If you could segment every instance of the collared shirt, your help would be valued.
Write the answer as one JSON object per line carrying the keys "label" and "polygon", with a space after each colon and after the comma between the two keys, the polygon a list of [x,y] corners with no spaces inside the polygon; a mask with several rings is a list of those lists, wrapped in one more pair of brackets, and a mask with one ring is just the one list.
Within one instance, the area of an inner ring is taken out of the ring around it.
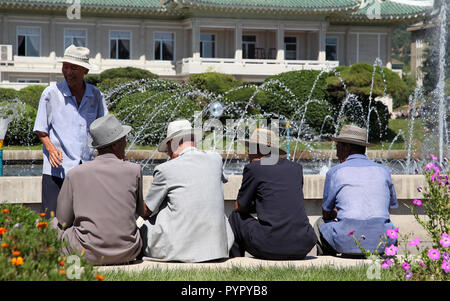
{"label": "collared shirt", "polygon": [[89,128],[91,123],[96,119],[100,117],[105,116],[108,112],[104,98],[100,91],[95,87],[86,83],[86,89],[79,107],[77,104],[76,99],[71,93],[66,81],[63,81],[46,88],[42,93],[34,126],[33,131],[38,131],[47,133],[51,141],[63,154],[62,166],[54,169],[49,162],[49,152],[43,147],[43,174],[64,178],[68,171],[82,162],[89,161],[93,159],[94,150],[88,146],[88,141],[90,137]]}
{"label": "collared shirt", "polygon": [[347,234],[351,231],[356,231],[356,237],[363,235],[367,238],[364,242],[366,249],[374,249],[380,241],[380,235],[384,235],[386,229],[393,228],[389,215],[389,208],[398,208],[398,202],[390,172],[386,167],[370,160],[365,155],[353,154],[348,157],[345,162],[334,167],[327,172],[324,189],[322,209],[326,211],[332,211],[335,207],[338,211],[337,221],[328,222],[322,225],[320,230],[327,242],[339,252],[357,253],[357,249],[352,237]]}

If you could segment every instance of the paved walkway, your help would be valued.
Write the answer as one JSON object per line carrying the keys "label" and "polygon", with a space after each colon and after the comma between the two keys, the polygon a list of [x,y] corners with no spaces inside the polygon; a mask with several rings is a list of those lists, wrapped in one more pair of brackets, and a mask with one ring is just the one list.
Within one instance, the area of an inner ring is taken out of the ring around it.
{"label": "paved walkway", "polygon": [[219,262],[193,263],[186,263],[146,261],[139,260],[132,264],[101,266],[97,268],[100,271],[121,270],[131,272],[139,272],[148,269],[154,269],[156,268],[165,270],[168,269],[197,269],[208,268],[213,269],[239,267],[249,268],[258,267],[299,267],[297,268],[320,267],[327,266],[336,268],[355,267],[360,265],[369,264],[371,260],[361,259],[355,259],[327,256],[307,256],[307,258],[303,260],[277,261],[269,260],[262,260],[251,257],[244,257],[229,259]]}

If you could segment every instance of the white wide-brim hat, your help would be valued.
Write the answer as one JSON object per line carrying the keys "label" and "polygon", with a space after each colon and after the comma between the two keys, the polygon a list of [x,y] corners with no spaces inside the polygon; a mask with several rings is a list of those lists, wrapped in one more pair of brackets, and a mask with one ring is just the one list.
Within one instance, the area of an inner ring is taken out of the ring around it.
{"label": "white wide-brim hat", "polygon": [[357,145],[369,147],[367,146],[373,146],[373,144],[368,143],[367,140],[367,130],[354,125],[344,125],[341,129],[339,134],[338,137],[329,137],[332,141],[340,142]]}
{"label": "white wide-brim hat", "polygon": [[132,128],[126,125],[122,125],[118,119],[112,114],[108,114],[93,121],[90,127],[90,133],[92,138],[88,142],[89,147],[96,148],[102,148],[112,144],[128,134]]}
{"label": "white wide-brim hat", "polygon": [[202,130],[194,129],[189,121],[185,119],[177,120],[169,123],[167,130],[167,135],[165,139],[159,144],[158,149],[159,152],[167,152],[168,148],[167,143],[173,139],[179,137],[191,135],[194,135],[194,143],[197,143],[202,137]]}
{"label": "white wide-brim hat", "polygon": [[87,47],[76,46],[72,44],[65,50],[63,58],[58,60],[58,62],[62,63],[66,62],[69,63],[83,67],[87,69],[91,69],[91,66],[89,62],[89,57],[90,51]]}
{"label": "white wide-brim hat", "polygon": [[271,130],[263,128],[258,128],[253,131],[253,132],[249,139],[239,140],[240,143],[244,143],[248,148],[251,144],[257,144],[261,145],[265,147],[269,147],[271,150],[278,151],[279,154],[282,155],[286,154],[286,151],[285,151],[279,147],[279,137]]}

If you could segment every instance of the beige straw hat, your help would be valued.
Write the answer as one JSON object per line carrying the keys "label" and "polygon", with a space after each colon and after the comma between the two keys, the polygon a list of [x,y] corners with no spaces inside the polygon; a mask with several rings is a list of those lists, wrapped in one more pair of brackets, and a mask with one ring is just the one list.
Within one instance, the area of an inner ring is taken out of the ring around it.
{"label": "beige straw hat", "polygon": [[257,144],[274,149],[278,149],[278,153],[282,155],[286,154],[286,152],[279,147],[279,137],[271,130],[263,128],[259,128],[255,129],[250,137],[250,139],[246,140],[240,140],[241,143],[245,143],[246,146],[250,146],[250,144]]}
{"label": "beige straw hat", "polygon": [[202,137],[202,131],[200,130],[193,129],[191,123],[185,119],[181,119],[183,120],[178,120],[170,122],[167,129],[167,135],[165,139],[159,144],[158,149],[159,152],[167,152],[168,148],[167,143],[171,140],[177,137],[180,137],[188,135],[194,135],[197,143]]}
{"label": "beige straw hat", "polygon": [[66,62],[83,67],[89,70],[92,67],[89,63],[89,57],[90,51],[87,47],[76,46],[72,44],[66,49],[64,53],[64,57],[57,61],[62,63]]}
{"label": "beige straw hat", "polygon": [[338,137],[330,137],[331,140],[338,142],[340,142],[352,144],[363,146],[373,146],[373,144],[368,143],[367,140],[367,130],[354,125],[344,125],[341,129],[339,134]]}

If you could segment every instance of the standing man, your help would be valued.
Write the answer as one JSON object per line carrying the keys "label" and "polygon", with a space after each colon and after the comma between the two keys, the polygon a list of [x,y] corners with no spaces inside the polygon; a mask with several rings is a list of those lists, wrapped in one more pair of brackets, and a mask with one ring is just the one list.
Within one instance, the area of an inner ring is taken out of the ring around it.
{"label": "standing man", "polygon": [[[398,208],[398,203],[390,172],[386,167],[372,161],[365,156],[366,147],[371,145],[366,142],[367,131],[354,125],[344,125],[341,130],[339,136],[331,139],[337,142],[337,156],[341,164],[333,167],[327,172],[325,182],[322,207],[323,217],[318,219],[314,228],[319,239],[317,251],[319,255],[335,255],[339,253],[347,255],[356,255],[362,253],[354,242],[353,237],[360,238],[363,234],[364,238],[361,242],[361,246],[365,249],[373,252],[379,246],[378,252],[383,252],[384,246],[380,245],[380,239],[386,235],[386,230],[395,228],[390,219],[389,208]],[[388,246],[396,241],[388,239]]]}
{"label": "standing man", "polygon": [[221,156],[216,153],[208,153],[198,150],[195,146],[196,136],[201,137],[201,133],[195,133],[189,120],[179,120],[168,123],[167,136],[158,147],[158,151],[167,152],[171,160],[161,164],[155,168],[153,181],[145,199],[148,218],[141,227],[144,243],[143,251],[145,260],[193,262],[201,262],[226,258],[233,242],[233,235],[224,211],[224,198],[222,184],[223,177],[222,160]]}
{"label": "standing man", "polygon": [[[270,130],[259,128],[253,132],[248,142],[250,163],[244,167],[242,182],[235,205],[235,210],[231,213],[229,220],[235,239],[234,244],[230,251],[230,257],[244,257],[246,252],[258,258],[270,260],[288,260],[303,259],[315,246],[317,239],[312,227],[306,214],[303,193],[303,171],[301,165],[277,156],[286,153],[279,148],[278,138],[274,132]],[[256,213],[257,218],[253,217],[250,213]]]}
{"label": "standing man", "polygon": [[78,253],[85,252],[84,257],[93,264],[118,264],[133,260],[140,253],[142,242],[136,223],[135,214],[143,216],[145,212],[142,190],[142,172],[139,164],[124,161],[125,156],[126,136],[131,130],[130,126],[122,125],[111,113],[94,121],[90,128],[92,139],[90,145],[98,150],[98,156],[92,161],[78,166],[70,170],[65,179],[58,197],[58,204],[55,218],[51,222],[52,227],[58,228],[59,238],[69,243],[62,251],[63,255],[69,255],[74,251]]}
{"label": "standing man", "polygon": [[89,128],[92,122],[99,117],[105,116],[108,112],[104,98],[100,91],[95,87],[85,82],[84,77],[90,70],[89,57],[89,49],[72,45],[66,49],[62,62],[62,70],[65,80],[48,87],[43,91],[40,101],[33,131],[38,135],[43,145],[43,167],[42,190],[42,201],[41,212],[45,212],[48,219],[51,211],[56,212],[57,197],[67,172],[74,167],[87,161],[93,160],[93,149],[88,146]]}

